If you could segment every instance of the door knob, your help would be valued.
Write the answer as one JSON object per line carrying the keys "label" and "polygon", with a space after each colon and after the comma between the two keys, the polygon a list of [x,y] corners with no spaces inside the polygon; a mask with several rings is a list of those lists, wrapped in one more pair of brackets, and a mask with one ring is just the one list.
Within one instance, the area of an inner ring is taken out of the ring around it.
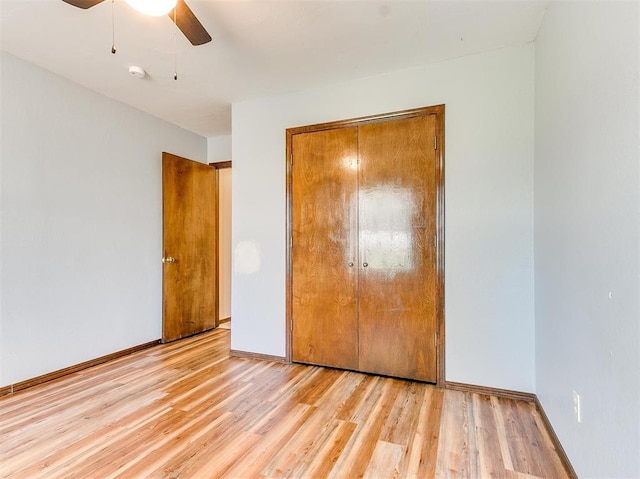
{"label": "door knob", "polygon": [[173,264],[176,263],[176,259],[170,256],[169,256],[165,258],[162,258],[162,262],[165,263]]}
{"label": "door knob", "polygon": [[348,265],[349,267],[353,267],[354,265],[354,263],[353,262],[349,262]]}
{"label": "door knob", "polygon": [[364,262],[363,265],[363,267],[366,267],[364,268],[368,267],[368,263],[366,262]]}

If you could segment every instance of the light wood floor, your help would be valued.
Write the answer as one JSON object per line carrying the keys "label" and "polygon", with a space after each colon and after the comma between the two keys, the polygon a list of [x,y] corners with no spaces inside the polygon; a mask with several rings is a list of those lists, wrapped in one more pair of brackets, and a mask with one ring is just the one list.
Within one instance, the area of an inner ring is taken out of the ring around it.
{"label": "light wood floor", "polygon": [[425,384],[303,365],[289,365],[229,357],[229,330],[220,330],[144,351],[0,399],[0,476],[4,478],[231,478],[293,477],[306,478],[458,478],[567,478],[535,407],[530,403],[441,389]]}

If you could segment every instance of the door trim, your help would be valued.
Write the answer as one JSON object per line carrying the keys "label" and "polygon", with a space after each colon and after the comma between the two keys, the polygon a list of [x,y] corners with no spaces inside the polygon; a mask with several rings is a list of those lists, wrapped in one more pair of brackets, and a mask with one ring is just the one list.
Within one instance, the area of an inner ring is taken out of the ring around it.
{"label": "door trim", "polygon": [[209,165],[217,169],[215,170],[230,168],[232,168],[232,161],[223,161],[221,162],[215,162],[209,163]]}
{"label": "door trim", "polygon": [[292,241],[292,158],[293,153],[292,144],[293,136],[297,134],[354,126],[432,115],[436,116],[436,136],[437,140],[436,167],[436,230],[437,234],[436,243],[436,329],[437,333],[436,342],[436,368],[437,374],[436,385],[444,387],[445,383],[445,314],[444,307],[445,293],[444,289],[445,285],[444,256],[445,249],[444,236],[445,209],[444,182],[444,123],[445,104],[437,105],[357,118],[291,128],[286,129],[286,155],[285,159],[286,169],[286,321],[285,325],[286,335],[286,362],[290,363],[292,356],[292,280],[292,253],[291,249]]}
{"label": "door trim", "polygon": [[232,160],[227,161],[215,162],[208,163],[209,166],[215,168],[216,173],[215,178],[215,188],[216,200],[215,221],[216,227],[215,236],[215,240],[218,253],[216,255],[216,269],[215,286],[217,295],[216,300],[216,317],[215,328],[218,328],[222,324],[230,321],[231,317],[225,318],[221,318],[220,309],[220,236],[220,224],[219,220],[220,216],[220,170],[225,169],[232,168]]}

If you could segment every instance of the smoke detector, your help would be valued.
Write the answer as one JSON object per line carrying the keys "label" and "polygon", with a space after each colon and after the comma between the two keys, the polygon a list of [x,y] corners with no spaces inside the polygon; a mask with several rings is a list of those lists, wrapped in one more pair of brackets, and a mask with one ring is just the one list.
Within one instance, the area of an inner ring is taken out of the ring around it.
{"label": "smoke detector", "polygon": [[129,72],[132,76],[136,78],[143,79],[146,75],[146,73],[143,68],[142,68],[138,66],[130,66],[129,68]]}

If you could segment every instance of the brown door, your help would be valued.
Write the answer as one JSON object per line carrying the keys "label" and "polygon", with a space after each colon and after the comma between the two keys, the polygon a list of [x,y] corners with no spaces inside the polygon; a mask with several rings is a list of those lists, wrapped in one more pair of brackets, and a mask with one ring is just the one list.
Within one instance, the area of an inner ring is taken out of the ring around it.
{"label": "brown door", "polygon": [[435,128],[435,115],[419,117],[364,125],[359,130],[360,176],[359,209],[360,268],[359,287],[359,369],[363,371],[436,382],[437,271],[436,250],[436,152],[434,148]]}
{"label": "brown door", "polygon": [[171,341],[214,328],[216,324],[217,295],[216,288],[217,255],[216,246],[216,173],[213,167],[163,152],[163,342]]}
{"label": "brown door", "polygon": [[352,369],[385,375],[435,382],[443,381],[443,281],[442,240],[436,233],[443,228],[443,193],[442,150],[438,143],[444,128],[443,105],[365,118],[287,129],[287,148],[291,161],[288,180],[291,215],[289,224],[291,236],[288,299],[288,316],[291,320],[291,356],[294,361]]}
{"label": "brown door", "polygon": [[291,179],[292,237],[292,359],[299,362],[353,369],[358,369],[357,280],[357,128],[342,128],[293,135],[291,147],[293,160]]}

